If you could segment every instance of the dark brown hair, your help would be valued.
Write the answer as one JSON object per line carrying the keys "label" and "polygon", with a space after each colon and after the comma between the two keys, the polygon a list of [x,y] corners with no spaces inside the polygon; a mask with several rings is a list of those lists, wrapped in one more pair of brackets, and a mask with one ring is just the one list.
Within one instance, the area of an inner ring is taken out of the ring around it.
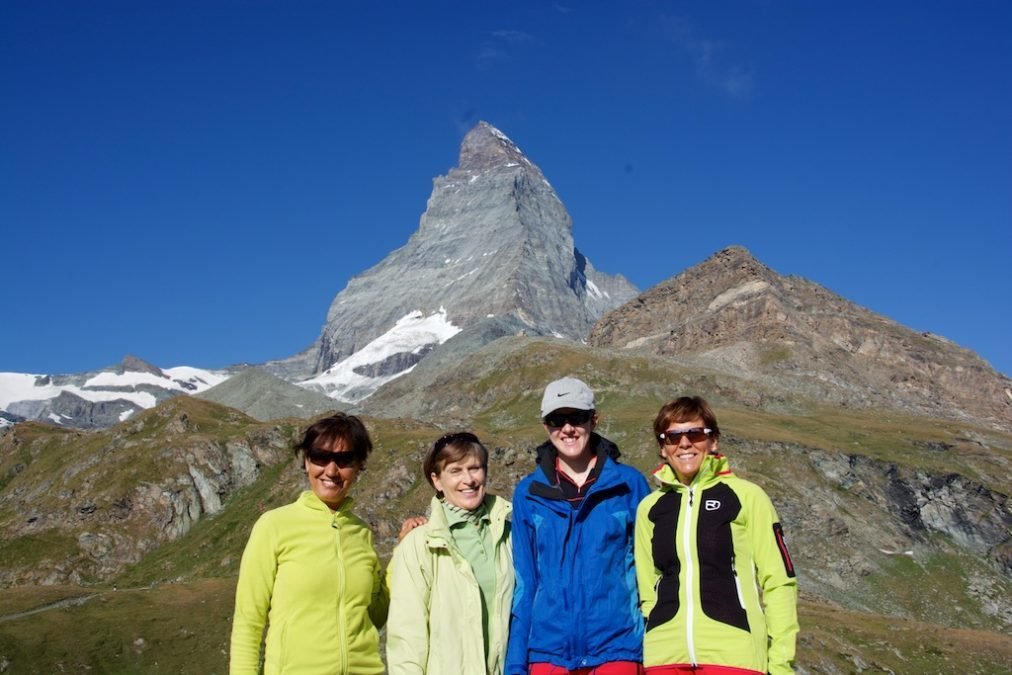
{"label": "dark brown hair", "polygon": [[706,400],[698,396],[684,396],[664,404],[660,409],[653,423],[654,439],[661,447],[663,443],[660,437],[668,428],[671,424],[691,421],[695,419],[702,419],[705,426],[713,431],[710,437],[714,439],[719,438],[720,432],[715,414]]}

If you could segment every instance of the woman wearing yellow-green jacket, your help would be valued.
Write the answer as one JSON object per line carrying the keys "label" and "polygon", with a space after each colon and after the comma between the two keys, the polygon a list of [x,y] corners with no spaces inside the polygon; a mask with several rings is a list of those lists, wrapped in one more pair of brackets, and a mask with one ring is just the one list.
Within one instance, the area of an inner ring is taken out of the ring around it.
{"label": "woman wearing yellow-green jacket", "polygon": [[260,672],[260,649],[264,626],[268,624],[263,657],[263,673],[294,675],[380,675],[384,670],[380,656],[378,630],[386,621],[388,597],[368,526],[351,512],[349,490],[363,467],[372,446],[366,429],[356,417],[338,413],[312,424],[295,450],[301,454],[311,489],[302,493],[296,502],[264,513],[254,525],[241,560],[231,638],[230,675],[252,675]]}
{"label": "woman wearing yellow-green jacket", "polygon": [[513,509],[508,501],[485,493],[488,453],[476,436],[467,432],[443,435],[426,454],[422,471],[438,495],[432,499],[428,522],[410,531],[396,548],[388,570],[388,582],[391,593],[390,618],[387,628],[387,662],[390,675],[418,674],[437,675],[497,675],[502,673],[514,584],[509,515]]}
{"label": "woman wearing yellow-green jacket", "polygon": [[712,408],[700,397],[682,397],[662,406],[654,422],[654,430],[664,462],[653,474],[660,487],[641,502],[636,515],[635,562],[642,612],[646,620],[644,663],[646,675],[665,675],[690,672],[696,675],[752,675],[766,673],[785,675],[792,673],[798,624],[796,612],[797,592],[795,573],[775,509],[761,487],[733,475],[726,458],[716,453],[720,431]]}

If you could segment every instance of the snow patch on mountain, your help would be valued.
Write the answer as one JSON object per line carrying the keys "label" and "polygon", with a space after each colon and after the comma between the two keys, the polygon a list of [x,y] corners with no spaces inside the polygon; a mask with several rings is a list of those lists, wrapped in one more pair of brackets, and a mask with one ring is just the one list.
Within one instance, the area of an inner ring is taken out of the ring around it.
{"label": "snow patch on mountain", "polygon": [[162,370],[164,377],[153,373],[128,371],[121,373],[103,371],[86,380],[83,386],[87,389],[104,388],[130,388],[145,384],[168,389],[174,389],[184,393],[197,393],[207,389],[228,379],[228,375],[185,366]]}
{"label": "snow patch on mountain", "polygon": [[[98,402],[123,399],[145,408],[152,407],[156,402],[155,397],[147,392],[99,389],[89,388],[75,384],[54,384],[51,378],[44,375],[13,373],[0,373],[0,408],[8,408],[12,403],[22,401],[42,401],[55,398],[63,392],[67,392],[89,401]],[[135,372],[130,375],[140,375]]]}
{"label": "snow patch on mountain", "polygon": [[[7,372],[0,372],[0,410],[6,410],[14,403],[30,401],[47,401],[56,398],[65,392],[94,403],[122,400],[143,408],[151,408],[160,401],[153,391],[162,390],[171,393],[193,394],[207,389],[228,379],[227,373],[183,366],[163,370],[161,375],[145,371],[123,371],[109,370],[81,375],[61,376]],[[45,415],[58,425],[67,422],[60,416]]]}
{"label": "snow patch on mountain", "polygon": [[[300,386],[321,391],[331,398],[348,402],[357,402],[367,397],[382,385],[412,370],[414,366],[428,351],[445,342],[462,330],[447,319],[447,312],[443,306],[438,311],[426,317],[418,310],[409,313],[398,320],[392,328],[347,358],[339,362],[315,377],[299,382]],[[402,369],[395,366],[385,369],[384,364],[411,364]]]}
{"label": "snow patch on mountain", "polygon": [[599,299],[605,299],[610,297],[608,293],[601,290],[593,281],[587,280],[586,282],[586,286],[588,294],[593,297]]}

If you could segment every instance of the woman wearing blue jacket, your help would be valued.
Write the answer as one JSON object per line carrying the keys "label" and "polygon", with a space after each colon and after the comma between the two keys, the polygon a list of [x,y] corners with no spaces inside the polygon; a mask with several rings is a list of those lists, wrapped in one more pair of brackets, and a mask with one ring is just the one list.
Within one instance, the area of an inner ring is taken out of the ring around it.
{"label": "woman wearing blue jacket", "polygon": [[516,579],[506,665],[506,675],[635,675],[640,672],[642,660],[643,620],[639,611],[633,551],[636,505],[650,492],[646,481],[639,470],[617,463],[618,447],[593,431],[597,423],[594,394],[581,380],[567,377],[550,383],[544,393],[540,414],[550,440],[538,447],[538,468],[518,484],[513,497],[513,548]]}

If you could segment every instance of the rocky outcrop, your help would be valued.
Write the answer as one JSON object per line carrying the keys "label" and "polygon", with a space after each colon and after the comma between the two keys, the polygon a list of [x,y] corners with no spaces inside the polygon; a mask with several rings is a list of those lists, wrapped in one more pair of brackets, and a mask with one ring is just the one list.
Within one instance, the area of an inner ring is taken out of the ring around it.
{"label": "rocky outcrop", "polygon": [[[256,426],[252,420],[220,406],[183,397],[140,415],[137,420],[100,432],[57,432],[19,426],[0,440],[0,464],[6,471],[0,478],[0,546],[6,551],[4,568],[0,572],[0,587],[23,584],[86,583],[110,579],[162,545],[186,535],[200,520],[217,515],[235,492],[254,483],[266,468],[291,457],[292,431],[284,426]],[[239,422],[246,430],[221,439],[215,437]]]}
{"label": "rocky outcrop", "polygon": [[1012,560],[1009,556],[1012,545],[1012,501],[1009,496],[991,490],[977,482],[955,473],[940,475],[871,459],[864,456],[813,452],[809,455],[811,463],[821,475],[843,489],[855,492],[898,520],[911,541],[926,542],[931,534],[941,534],[958,546],[979,556],[1012,581]]}
{"label": "rocky outcrop", "polygon": [[90,401],[67,391],[62,391],[54,398],[43,400],[30,400],[15,402],[9,405],[8,411],[25,419],[43,420],[54,424],[71,426],[82,429],[106,428],[127,418],[142,409],[139,405],[124,399],[117,399],[102,401]]}
{"label": "rocky outcrop", "polygon": [[[766,451],[781,459],[772,470],[781,475],[779,481],[763,475],[758,481],[768,489],[787,528],[789,540],[799,571],[800,587],[808,593],[849,609],[901,617],[914,617],[939,624],[1006,632],[1012,628],[1012,567],[1008,566],[1012,539],[1012,504],[1008,495],[958,473],[943,473],[857,454],[791,447],[773,442]],[[750,463],[739,456],[736,465],[744,467]]]}
{"label": "rocky outcrop", "polygon": [[[381,263],[354,277],[334,299],[319,339],[307,352],[286,361],[267,364],[268,369],[289,379],[320,373],[362,349],[414,311],[429,317],[444,308],[448,322],[463,331],[490,318],[514,318],[532,335],[560,335],[575,340],[583,340],[600,314],[634,296],[636,288],[622,277],[602,274],[575,248],[570,215],[541,171],[503,133],[482,121],[467,134],[460,148],[459,166],[434,180],[433,190],[419,226],[406,245],[388,255]],[[410,367],[435,348],[435,344],[422,345],[386,361],[384,373],[392,366]]]}
{"label": "rocky outcrop", "polygon": [[1012,429],[1012,401],[1005,391],[1012,387],[1012,380],[996,372],[976,354],[938,336],[914,331],[857,305],[805,279],[781,276],[755,259],[742,247],[729,247],[704,262],[651,289],[602,317],[588,336],[589,345],[630,349],[665,356],[691,357],[694,362],[743,377],[773,382],[779,387],[833,403],[866,407],[883,406],[945,417],[978,420]]}

